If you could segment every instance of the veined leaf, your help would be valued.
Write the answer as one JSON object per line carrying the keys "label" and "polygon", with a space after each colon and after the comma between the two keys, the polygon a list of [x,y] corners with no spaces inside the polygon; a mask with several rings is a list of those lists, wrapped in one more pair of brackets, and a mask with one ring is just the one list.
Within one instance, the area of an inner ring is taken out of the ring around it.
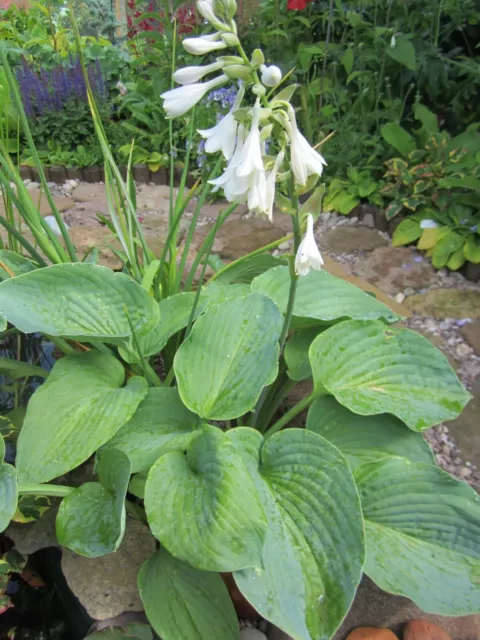
{"label": "veined leaf", "polygon": [[287,366],[287,373],[290,378],[295,381],[299,381],[307,379],[312,376],[312,371],[309,359],[309,350],[310,346],[321,330],[317,327],[297,331],[290,337],[285,346],[284,355]]}
{"label": "veined leaf", "polygon": [[172,556],[165,549],[161,549],[143,564],[138,577],[138,588],[148,619],[157,633],[165,640],[236,640],[238,636],[238,623],[234,608],[226,587],[219,574],[199,570]]}
{"label": "veined leaf", "polygon": [[367,550],[366,573],[384,590],[411,598],[423,611],[445,615],[464,615],[480,611],[480,498],[470,486],[453,478],[439,468],[429,465],[410,462],[401,458],[385,458],[377,462],[363,465],[357,469],[355,476],[360,493],[365,523]]}
{"label": "veined leaf", "polygon": [[403,220],[395,230],[393,235],[392,242],[393,246],[402,246],[415,241],[422,235],[422,231],[419,221],[410,219]]}
{"label": "veined leaf", "polygon": [[17,482],[17,472],[15,468],[9,464],[2,463],[4,464],[0,464],[0,532],[3,532],[8,526],[15,514],[17,506],[18,493]]}
{"label": "veined leaf", "polygon": [[237,571],[233,575],[243,594],[263,616],[298,640],[326,640],[331,638],[349,609],[361,576],[364,556],[363,524],[356,487],[346,461],[339,451],[327,441],[313,433],[302,429],[288,429],[273,436],[265,441],[259,432],[247,427],[228,430],[227,435],[243,458],[253,479],[268,520],[262,567]]}
{"label": "veined leaf", "polygon": [[262,254],[254,256],[248,258],[226,270],[224,273],[219,275],[214,282],[221,283],[245,283],[250,284],[253,279],[271,268],[285,264],[285,259],[276,258],[269,254]]}
{"label": "veined leaf", "polygon": [[100,455],[96,468],[100,482],[87,482],[63,499],[59,509],[56,521],[57,538],[61,545],[68,547],[80,555],[93,558],[116,551],[123,537],[125,526],[125,499],[131,472],[131,465],[127,455],[120,450],[110,449]]}
{"label": "veined leaf", "polygon": [[[0,278],[2,281],[11,277],[9,271],[13,273],[16,276],[35,270],[37,267],[32,261],[24,257],[13,251],[5,250],[0,250]],[[2,265],[4,265],[9,269],[7,270]]]}
{"label": "veined leaf", "polygon": [[133,623],[121,628],[117,627],[110,627],[89,635],[85,640],[153,640],[153,636],[150,625]]}
{"label": "veined leaf", "polygon": [[0,371],[10,378],[15,379],[34,376],[45,378],[47,377],[49,372],[41,367],[21,361],[11,359],[6,357],[0,356]]}
{"label": "veined leaf", "polygon": [[92,351],[82,354],[64,357],[55,364],[46,382],[36,390],[29,402],[22,429],[19,436],[16,464],[20,483],[36,483],[47,482],[80,465],[102,445],[112,438],[118,429],[130,419],[147,392],[146,379],[137,376],[129,379],[123,388],[125,373],[120,362],[111,356],[97,352]]}
{"label": "veined leaf", "polygon": [[[322,270],[323,271],[312,271],[306,276],[302,276],[298,281],[293,313],[295,318],[308,318],[325,323],[344,318],[367,319],[378,319],[382,318],[389,322],[395,322],[400,318],[384,305],[355,286]],[[288,267],[276,267],[255,278],[252,283],[252,290],[262,292],[269,296],[278,306],[282,312],[286,312],[290,282],[290,276]]]}
{"label": "veined leaf", "polygon": [[414,151],[416,147],[414,138],[404,129],[398,124],[394,122],[385,124],[381,128],[381,134],[385,141],[392,146],[406,158],[410,152]]}
{"label": "veined leaf", "polygon": [[323,396],[314,402],[309,409],[306,428],[323,437],[337,447],[346,457],[352,469],[356,469],[361,463],[372,462],[391,455],[400,456],[415,462],[434,463],[434,458],[429,446],[421,435],[410,430],[397,418],[389,414],[384,414],[369,416],[358,415],[340,404],[333,396]]}
{"label": "veined leaf", "polygon": [[219,420],[235,418],[244,414],[254,407],[264,386],[269,385],[276,377],[278,366],[279,338],[283,319],[278,307],[266,296],[256,293],[240,298],[235,298],[210,307],[196,322],[189,336],[176,353],[174,365],[180,396],[187,407],[203,418]]}
{"label": "veined leaf", "polygon": [[172,554],[199,569],[210,571],[230,571],[241,568],[261,566],[262,549],[266,530],[266,520],[252,480],[242,460],[225,434],[215,427],[204,424],[202,434],[191,442],[186,453],[175,451],[162,455],[149,471],[145,491],[145,508],[152,533]]}
{"label": "veined leaf", "polygon": [[132,465],[132,473],[147,471],[161,455],[170,451],[184,451],[192,439],[201,432],[198,428],[198,416],[187,409],[180,399],[176,388],[162,388],[150,388],[131,419],[119,429],[112,439],[105,445],[104,449],[114,448],[124,451],[128,456]]}
{"label": "veined leaf", "polygon": [[399,37],[395,46],[395,47],[386,46],[385,51],[391,58],[405,66],[412,71],[416,71],[416,56],[414,47],[410,40]]}
{"label": "veined leaf", "polygon": [[389,328],[380,322],[345,321],[329,328],[318,336],[309,348],[315,388],[321,393],[329,393],[350,410],[361,415],[373,415],[387,412],[395,415],[415,431],[420,431],[446,420],[454,419],[460,412],[471,397],[461,384],[446,357],[424,337],[410,330]]}
{"label": "veined leaf", "polygon": [[145,332],[157,324],[159,317],[158,306],[143,288],[126,274],[116,273],[105,267],[84,263],[56,264],[0,282],[0,311],[8,321],[25,333],[40,332],[55,336],[67,336],[80,338],[99,338],[114,341],[131,336],[131,325],[136,332]]}

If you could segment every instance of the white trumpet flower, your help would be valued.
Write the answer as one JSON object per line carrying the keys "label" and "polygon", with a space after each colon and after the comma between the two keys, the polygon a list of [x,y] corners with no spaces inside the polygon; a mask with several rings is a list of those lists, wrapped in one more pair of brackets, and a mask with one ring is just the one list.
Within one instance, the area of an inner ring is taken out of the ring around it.
{"label": "white trumpet flower", "polygon": [[274,87],[278,85],[282,79],[282,75],[281,71],[277,66],[273,65],[267,67],[266,65],[261,65],[260,69],[261,73],[261,82],[266,86],[270,87]]}
{"label": "white trumpet flower", "polygon": [[296,183],[301,186],[305,186],[309,175],[321,175],[326,162],[322,156],[312,148],[308,142],[298,129],[296,121],[294,109],[289,105],[289,121],[285,122],[290,140],[291,148],[291,164]]}
{"label": "white trumpet flower", "polygon": [[252,110],[252,121],[250,130],[242,150],[241,158],[236,172],[239,177],[245,177],[249,176],[256,171],[265,172],[262,156],[262,147],[260,137],[259,125],[261,108],[258,98]]}
{"label": "white trumpet flower", "polygon": [[221,40],[219,33],[192,38],[187,38],[182,41],[182,44],[185,50],[193,55],[204,55],[210,52],[226,48],[226,44]]}
{"label": "white trumpet flower", "polygon": [[276,179],[278,171],[283,162],[284,158],[284,151],[282,150],[277,156],[275,160],[274,165],[272,169],[268,174],[266,180],[266,208],[265,213],[270,221],[273,222],[273,209],[275,197],[275,191]]}
{"label": "white trumpet flower", "polygon": [[237,174],[237,168],[241,159],[243,150],[246,133],[244,125],[238,125],[234,152],[229,162],[222,175],[215,179],[209,181],[209,183],[214,185],[213,193],[217,191],[221,188],[224,192],[226,199],[230,202],[245,202],[247,193],[249,186],[249,181],[247,177],[239,177]]}
{"label": "white trumpet flower", "polygon": [[179,69],[173,73],[173,78],[176,83],[183,85],[188,85],[197,82],[206,75],[222,68],[224,64],[221,62],[216,62],[209,65],[201,66],[191,66]]}
{"label": "white trumpet flower", "polygon": [[205,83],[196,83],[176,88],[163,93],[161,97],[164,101],[163,105],[168,117],[176,117],[182,115],[188,111],[199,102],[206,93],[215,87],[226,82],[229,79],[223,74]]}
{"label": "white trumpet flower", "polygon": [[303,276],[308,274],[311,269],[320,271],[324,263],[314,237],[314,220],[312,215],[308,213],[307,224],[307,228],[306,233],[298,249],[295,260],[295,270],[297,274]]}
{"label": "white trumpet flower", "polygon": [[208,153],[214,153],[221,150],[226,160],[230,160],[234,152],[236,144],[237,128],[238,124],[233,115],[234,111],[240,107],[244,94],[244,86],[241,85],[232,108],[230,112],[221,119],[216,126],[206,130],[198,130],[199,134],[206,139],[205,150]]}

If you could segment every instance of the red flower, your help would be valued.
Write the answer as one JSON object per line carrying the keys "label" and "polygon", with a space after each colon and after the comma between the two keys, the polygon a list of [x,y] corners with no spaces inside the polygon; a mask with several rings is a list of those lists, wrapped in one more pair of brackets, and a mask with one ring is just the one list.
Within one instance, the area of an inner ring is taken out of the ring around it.
{"label": "red flower", "polygon": [[288,0],[287,3],[287,9],[291,11],[292,10],[304,10],[307,6],[308,2],[314,1],[312,0]]}

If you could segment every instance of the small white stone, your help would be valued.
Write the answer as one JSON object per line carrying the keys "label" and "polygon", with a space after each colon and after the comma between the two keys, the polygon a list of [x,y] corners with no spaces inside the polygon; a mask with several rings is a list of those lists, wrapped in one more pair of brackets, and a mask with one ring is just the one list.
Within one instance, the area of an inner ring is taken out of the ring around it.
{"label": "small white stone", "polygon": [[448,270],[446,268],[442,268],[437,271],[437,275],[442,278],[444,278],[448,276],[449,274]]}
{"label": "small white stone", "polygon": [[374,217],[372,213],[366,213],[363,218],[362,220],[362,224],[370,228],[374,228],[375,224]]}
{"label": "small white stone", "polygon": [[49,189],[52,189],[56,187],[57,186],[55,182],[49,181],[51,182],[47,182],[47,185]]}
{"label": "small white stone", "polygon": [[471,347],[464,343],[461,343],[457,345],[456,350],[456,355],[461,358],[467,357],[467,356],[471,355],[473,351]]}
{"label": "small white stone", "polygon": [[40,185],[40,183],[32,181],[27,185],[27,189],[30,191],[39,189]]}
{"label": "small white stone", "polygon": [[27,178],[23,180],[24,185],[27,186],[32,182],[31,179]]}
{"label": "small white stone", "polygon": [[290,247],[290,242],[288,241],[281,243],[278,247],[279,250],[288,250]]}
{"label": "small white stone", "polygon": [[404,293],[397,293],[395,297],[395,301],[400,304],[402,304],[404,301],[406,297]]}
{"label": "small white stone", "polygon": [[80,182],[74,179],[71,179],[66,182],[73,188],[75,188],[79,183]]}

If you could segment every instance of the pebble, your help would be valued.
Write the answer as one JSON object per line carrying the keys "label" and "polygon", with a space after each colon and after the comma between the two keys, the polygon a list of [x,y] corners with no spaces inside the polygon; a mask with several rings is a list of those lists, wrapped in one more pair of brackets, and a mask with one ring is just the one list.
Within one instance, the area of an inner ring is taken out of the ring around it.
{"label": "pebble", "polygon": [[279,250],[284,251],[289,249],[290,247],[290,242],[288,241],[284,241],[286,242],[281,243],[278,247]]}
{"label": "pebble", "polygon": [[462,342],[456,346],[456,354],[459,358],[463,358],[468,356],[472,354],[473,353],[473,349],[465,343]]}
{"label": "pebble", "polygon": [[451,640],[451,637],[439,626],[426,619],[417,619],[409,622],[404,629],[403,640]]}
{"label": "pebble", "polygon": [[346,640],[398,640],[397,636],[393,632],[389,630],[384,628],[366,627],[359,627],[354,630],[347,636]]}
{"label": "pebble", "polygon": [[31,181],[31,182],[28,183],[27,188],[30,191],[39,189],[40,185],[40,183]]}
{"label": "pebble", "polygon": [[239,637],[240,640],[267,640],[267,636],[261,631],[257,629],[249,627],[245,627],[240,630]]}
{"label": "pebble", "polygon": [[404,295],[408,297],[409,296],[415,295],[416,293],[415,289],[414,289],[411,287],[406,287],[404,290]]}
{"label": "pebble", "polygon": [[24,185],[27,186],[32,182],[32,180],[28,178],[27,178],[23,180]]}
{"label": "pebble", "polygon": [[449,271],[445,268],[442,268],[437,271],[437,275],[441,278],[444,278],[448,276],[449,275]]}
{"label": "pebble", "polygon": [[362,220],[362,224],[368,227],[373,228],[375,227],[375,223],[373,214],[369,213],[366,213],[363,218]]}
{"label": "pebble", "polygon": [[403,293],[397,293],[395,297],[395,301],[400,304],[403,303],[406,298],[406,295]]}

